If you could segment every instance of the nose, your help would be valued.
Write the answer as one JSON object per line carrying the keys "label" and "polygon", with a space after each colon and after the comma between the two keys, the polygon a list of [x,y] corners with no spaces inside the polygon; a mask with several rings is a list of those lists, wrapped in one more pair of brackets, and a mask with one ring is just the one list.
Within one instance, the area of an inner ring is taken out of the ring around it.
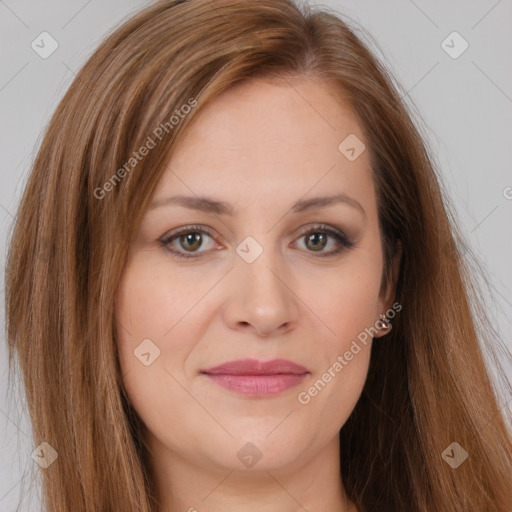
{"label": "nose", "polygon": [[286,270],[286,264],[269,249],[264,251],[255,261],[249,263],[242,258],[235,258],[235,267],[230,274],[230,292],[224,308],[225,321],[231,329],[250,333],[263,338],[268,338],[282,335],[296,327],[298,323],[300,301],[294,290],[293,273]]}

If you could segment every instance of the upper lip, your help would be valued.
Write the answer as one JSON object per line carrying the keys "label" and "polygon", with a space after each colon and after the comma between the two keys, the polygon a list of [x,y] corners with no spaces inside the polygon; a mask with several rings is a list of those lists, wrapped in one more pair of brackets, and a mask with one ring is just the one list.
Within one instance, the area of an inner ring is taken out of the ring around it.
{"label": "upper lip", "polygon": [[262,361],[255,359],[245,359],[241,360],[236,360],[224,363],[220,365],[202,370],[201,373],[216,375],[222,374],[231,375],[245,375],[250,376],[288,374],[299,375],[308,373],[308,370],[303,366],[288,360],[282,359],[276,359],[268,361]]}

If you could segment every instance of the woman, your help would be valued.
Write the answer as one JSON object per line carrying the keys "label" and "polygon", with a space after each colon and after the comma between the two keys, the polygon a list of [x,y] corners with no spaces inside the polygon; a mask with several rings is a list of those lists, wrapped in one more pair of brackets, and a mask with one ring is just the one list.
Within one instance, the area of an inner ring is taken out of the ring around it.
{"label": "woman", "polygon": [[486,342],[486,325],[472,315],[473,296],[469,272],[457,249],[458,235],[426,149],[386,71],[343,21],[326,11],[311,11],[287,1],[165,1],[153,4],[129,20],[101,45],[77,76],[50,122],[20,205],[7,265],[6,298],[10,360],[19,359],[44,476],[43,495],[47,511],[310,510],[360,511],[510,511],[511,504],[512,442],[484,363],[480,342]]}

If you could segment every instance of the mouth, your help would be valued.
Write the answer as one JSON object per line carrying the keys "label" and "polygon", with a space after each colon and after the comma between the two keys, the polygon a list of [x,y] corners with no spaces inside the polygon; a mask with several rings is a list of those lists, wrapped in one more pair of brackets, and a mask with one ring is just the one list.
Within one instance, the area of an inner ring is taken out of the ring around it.
{"label": "mouth", "polygon": [[238,394],[250,397],[261,397],[274,396],[300,384],[309,373],[305,367],[288,360],[276,359],[269,361],[261,361],[254,359],[246,359],[228,362],[199,372],[204,375],[222,387]]}

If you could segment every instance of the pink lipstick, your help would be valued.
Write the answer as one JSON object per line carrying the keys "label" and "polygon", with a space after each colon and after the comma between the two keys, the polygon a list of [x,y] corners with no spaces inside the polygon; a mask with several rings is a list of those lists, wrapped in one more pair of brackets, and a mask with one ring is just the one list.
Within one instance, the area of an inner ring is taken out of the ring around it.
{"label": "pink lipstick", "polygon": [[228,362],[199,372],[205,375],[219,385],[231,391],[250,397],[260,397],[273,396],[299,384],[309,373],[305,367],[284,359],[276,359],[269,361],[261,361],[254,359],[246,359]]}

